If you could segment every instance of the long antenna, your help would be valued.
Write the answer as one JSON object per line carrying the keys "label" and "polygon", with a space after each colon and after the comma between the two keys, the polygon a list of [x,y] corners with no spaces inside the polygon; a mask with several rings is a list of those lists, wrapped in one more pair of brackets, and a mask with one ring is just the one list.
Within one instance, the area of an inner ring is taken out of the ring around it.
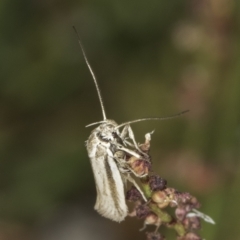
{"label": "long antenna", "polygon": [[106,122],[106,120],[102,120],[104,121],[95,122],[87,125],[84,127],[89,127],[94,125],[101,124]]}
{"label": "long antenna", "polygon": [[88,67],[94,81],[97,91],[101,107],[103,116],[103,120],[106,120],[106,115],[104,107],[103,100],[101,96],[100,88],[99,88],[97,80],[95,75],[90,65],[84,50],[83,46],[81,42],[80,37],[77,30],[76,29],[74,25],[73,28],[78,38],[78,41],[84,57],[86,63]]}
{"label": "long antenna", "polygon": [[185,111],[179,113],[171,116],[165,117],[160,117],[162,118],[157,117],[149,118],[144,118],[130,121],[123,123],[117,126],[116,129],[117,129],[128,124],[139,122],[143,121],[152,120],[164,120],[173,119],[173,118],[181,116],[181,115],[186,113],[190,111],[189,110],[185,110]]}

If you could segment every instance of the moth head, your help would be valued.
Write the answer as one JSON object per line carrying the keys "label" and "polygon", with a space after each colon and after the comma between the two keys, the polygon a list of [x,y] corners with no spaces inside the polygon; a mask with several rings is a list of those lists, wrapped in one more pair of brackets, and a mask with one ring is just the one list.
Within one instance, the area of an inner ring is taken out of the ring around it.
{"label": "moth head", "polygon": [[112,141],[117,137],[115,136],[120,134],[118,129],[116,127],[118,126],[116,122],[112,120],[107,120],[99,126],[100,132],[99,134],[102,139],[106,141]]}

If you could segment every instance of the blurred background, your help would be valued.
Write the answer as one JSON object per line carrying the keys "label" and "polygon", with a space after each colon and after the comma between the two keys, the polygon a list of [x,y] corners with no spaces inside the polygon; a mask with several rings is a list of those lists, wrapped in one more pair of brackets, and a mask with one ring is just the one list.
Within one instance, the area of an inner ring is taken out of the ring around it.
{"label": "blurred background", "polygon": [[[102,120],[102,115],[95,87],[80,50],[76,36],[72,28],[74,24],[79,32],[88,57],[98,79],[108,118],[115,119],[118,123],[144,117],[159,117],[168,116],[189,108],[190,112],[176,119],[167,121],[152,121],[137,123],[132,126],[138,142],[143,142],[145,133],[155,130],[152,137],[151,154],[153,161],[153,170],[168,181],[168,185],[196,196],[202,204],[201,211],[211,216],[217,222],[215,226],[206,223],[202,224],[201,235],[208,240],[239,239],[240,183],[239,147],[240,139],[240,14],[240,2],[232,0],[186,0],[174,1],[152,0],[148,1],[138,0],[125,1],[109,0],[62,1],[52,0],[1,0],[0,5],[0,184],[0,240],[96,240],[145,239],[145,233],[137,231],[143,226],[142,221],[128,218],[120,224],[101,217],[94,210],[96,195],[93,176],[85,147],[85,143],[93,127],[85,128],[87,124]],[[173,232],[168,230],[164,233],[171,239],[175,239]],[[149,226],[148,230],[152,231],[154,227]]]}

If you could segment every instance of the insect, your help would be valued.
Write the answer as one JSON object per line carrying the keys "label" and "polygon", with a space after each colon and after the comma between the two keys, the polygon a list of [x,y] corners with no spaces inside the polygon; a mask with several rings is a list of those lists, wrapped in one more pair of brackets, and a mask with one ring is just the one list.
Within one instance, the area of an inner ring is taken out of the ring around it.
{"label": "insect", "polygon": [[[83,54],[85,61],[94,81],[101,107],[103,117],[102,121],[93,123],[86,126],[87,127],[99,124],[91,133],[86,143],[86,147],[91,164],[95,180],[97,195],[95,206],[94,205],[95,210],[103,216],[114,221],[120,222],[124,220],[128,213],[128,208],[126,204],[124,188],[124,182],[128,180],[136,187],[141,194],[144,201],[147,201],[146,197],[130,174],[132,174],[139,178],[147,176],[150,165],[150,158],[148,154],[140,149],[135,140],[134,134],[130,126],[131,122],[132,123],[148,120],[160,120],[172,118],[180,115],[184,113],[184,111],[171,117],[161,118],[147,118],[139,119],[123,123],[119,125],[113,120],[107,119],[99,87],[94,73],[87,58],[79,36],[75,27],[73,27],[78,37],[79,44]],[[146,167],[136,171],[133,167],[135,161],[139,161]],[[149,133],[146,137],[151,138]],[[127,161],[127,159],[132,159],[132,161]],[[123,127],[122,131],[118,130]]]}

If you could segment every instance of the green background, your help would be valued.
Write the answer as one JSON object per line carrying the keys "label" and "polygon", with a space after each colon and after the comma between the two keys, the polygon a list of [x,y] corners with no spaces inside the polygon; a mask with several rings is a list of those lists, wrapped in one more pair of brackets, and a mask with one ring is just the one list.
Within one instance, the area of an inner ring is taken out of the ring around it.
{"label": "green background", "polygon": [[[168,185],[196,196],[202,204],[201,211],[211,216],[217,222],[215,226],[203,222],[201,234],[207,240],[239,239],[240,187],[239,170],[240,114],[240,28],[239,2],[232,0],[152,0],[148,1],[138,0],[124,1],[110,0],[68,1],[46,0],[0,0],[0,238],[4,240],[23,240],[37,239],[41,240],[114,239],[145,239],[145,233],[137,231],[142,227],[142,221],[128,218],[121,225],[100,217],[93,209],[96,197],[93,176],[84,143],[93,128],[84,128],[87,124],[102,120],[102,115],[95,87],[82,55],[72,26],[75,25],[79,32],[88,57],[98,79],[108,118],[116,120],[118,123],[144,117],[168,116],[189,108],[189,113],[173,120],[157,122],[153,121],[138,123],[132,126],[138,142],[143,142],[145,133],[155,130],[152,138],[151,153],[153,161],[153,170],[168,181]],[[165,231],[170,239],[175,239],[173,231]],[[150,226],[147,231],[155,229]]]}

